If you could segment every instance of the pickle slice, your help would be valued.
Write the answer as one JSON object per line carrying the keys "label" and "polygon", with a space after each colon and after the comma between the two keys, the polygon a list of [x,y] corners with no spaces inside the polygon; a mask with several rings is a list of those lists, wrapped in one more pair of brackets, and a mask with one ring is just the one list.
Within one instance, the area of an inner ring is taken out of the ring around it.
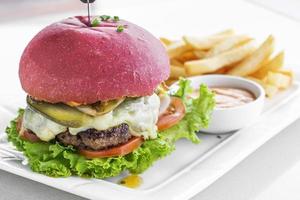
{"label": "pickle slice", "polygon": [[126,98],[120,98],[122,99],[113,100],[105,102],[99,102],[89,105],[85,105],[77,106],[76,108],[82,112],[83,112],[89,115],[94,116],[98,116],[103,115],[111,111],[121,104],[125,99]]}
{"label": "pickle slice", "polygon": [[77,109],[62,103],[59,103],[53,104],[41,101],[37,101],[28,96],[27,97],[27,103],[31,109],[41,114],[47,118],[59,124],[69,127],[78,128],[86,124],[91,120],[92,120],[92,117],[78,110]]}

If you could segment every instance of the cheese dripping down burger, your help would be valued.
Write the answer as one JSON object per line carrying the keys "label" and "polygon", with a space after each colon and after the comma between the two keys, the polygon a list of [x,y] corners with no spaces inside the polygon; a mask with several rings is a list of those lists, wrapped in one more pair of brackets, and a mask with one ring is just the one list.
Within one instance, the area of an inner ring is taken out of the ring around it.
{"label": "cheese dripping down burger", "polygon": [[171,98],[162,91],[161,83],[169,77],[169,60],[164,47],[159,40],[142,28],[127,21],[121,20],[107,19],[89,26],[87,17],[72,17],[53,24],[45,28],[34,37],[25,49],[20,62],[19,75],[22,87],[27,93],[27,106],[23,114],[18,121],[18,128],[20,137],[31,142],[46,142],[55,141],[64,146],[71,146],[88,159],[118,156],[125,155],[135,150],[146,140],[156,139],[157,135],[157,129],[162,130],[172,127],[184,117],[185,111],[184,103],[178,98]]}

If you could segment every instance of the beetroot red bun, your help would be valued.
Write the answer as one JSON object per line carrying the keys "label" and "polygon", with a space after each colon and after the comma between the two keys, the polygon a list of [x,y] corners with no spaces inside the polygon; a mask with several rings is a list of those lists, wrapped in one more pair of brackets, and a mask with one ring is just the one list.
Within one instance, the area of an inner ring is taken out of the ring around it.
{"label": "beetroot red bun", "polygon": [[[87,104],[102,101],[117,99],[121,97],[131,97],[151,95],[158,84],[165,80],[168,76],[169,72],[169,60],[164,48],[158,39],[142,28],[129,22],[121,20],[117,22],[111,20],[107,22],[103,22],[97,27],[91,27],[87,26],[87,17],[72,17],[53,24],[45,28],[35,36],[25,49],[21,58],[19,72],[21,83],[24,90],[31,96],[37,99],[53,103],[74,101],[78,103]],[[121,32],[117,32],[117,25],[123,25],[125,29]]]}

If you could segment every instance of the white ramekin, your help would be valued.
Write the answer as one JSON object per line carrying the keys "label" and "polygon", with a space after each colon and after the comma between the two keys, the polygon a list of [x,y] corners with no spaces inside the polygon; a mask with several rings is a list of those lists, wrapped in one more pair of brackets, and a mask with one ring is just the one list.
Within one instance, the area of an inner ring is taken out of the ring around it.
{"label": "white ramekin", "polygon": [[201,76],[196,76],[188,78],[191,82],[191,86],[195,89],[198,89],[201,84],[205,84],[209,87],[229,87],[243,89],[247,90],[254,94],[256,98],[254,101],[240,106],[228,108],[215,108],[212,114],[210,123],[208,128],[200,130],[203,132],[217,134],[223,134],[238,130],[252,123],[256,119],[258,118],[262,111],[264,105],[265,93],[263,88],[258,84],[254,82],[244,78],[234,76],[224,75],[203,75]]}

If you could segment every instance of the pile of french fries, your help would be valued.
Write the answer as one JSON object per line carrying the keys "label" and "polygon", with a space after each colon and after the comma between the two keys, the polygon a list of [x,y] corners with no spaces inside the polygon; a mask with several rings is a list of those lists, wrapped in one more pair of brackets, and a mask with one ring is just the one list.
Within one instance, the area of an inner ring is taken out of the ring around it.
{"label": "pile of french fries", "polygon": [[205,74],[226,74],[245,77],[254,81],[262,85],[264,88],[268,97],[272,97],[281,90],[287,89],[291,84],[293,80],[293,73],[291,70],[283,69],[284,59],[284,52],[282,51],[274,55],[274,38],[271,34],[261,45],[257,46],[254,43],[254,39],[247,35],[237,34],[232,30],[225,30],[225,31],[205,37],[201,37],[183,36],[181,40],[175,41],[165,38],[160,38],[162,42],[165,46],[170,59],[171,66],[170,71],[170,77],[166,83],[169,85],[176,81],[180,77],[186,77]]}

